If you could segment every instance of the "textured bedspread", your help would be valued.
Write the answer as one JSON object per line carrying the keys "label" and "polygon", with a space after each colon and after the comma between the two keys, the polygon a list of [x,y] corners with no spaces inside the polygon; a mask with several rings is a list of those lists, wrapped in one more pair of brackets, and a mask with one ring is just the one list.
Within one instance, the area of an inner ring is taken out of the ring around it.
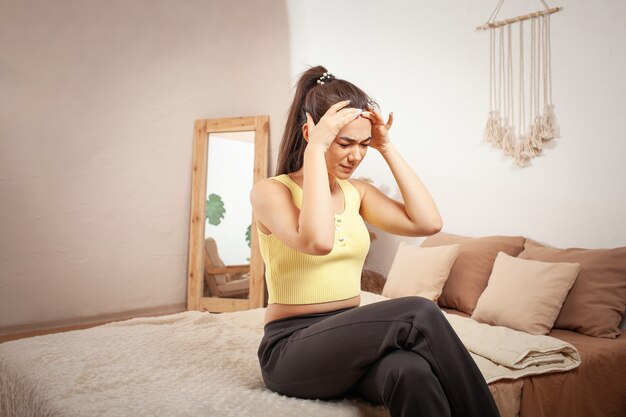
{"label": "textured bedspread", "polygon": [[[262,337],[264,308],[234,313],[216,314],[191,311],[159,317],[141,318],[112,323],[88,329],[40,336],[0,344],[0,415],[35,416],[259,416],[389,416],[387,409],[354,399],[330,401],[304,400],[282,396],[267,389],[263,384],[255,352]],[[503,417],[516,416],[518,408],[522,381],[502,381],[490,385]],[[501,366],[480,358],[477,362],[488,380],[502,379],[496,373]],[[384,300],[385,297],[362,291],[362,304]]]}
{"label": "textured bedspread", "polygon": [[378,411],[364,402],[350,401],[314,401],[285,397],[268,390],[263,384],[255,351],[262,336],[263,308],[236,313],[218,314],[191,311],[159,317],[134,319],[82,330],[36,337],[0,344],[0,415],[39,416],[168,416],[250,416],[389,416],[381,406]]}

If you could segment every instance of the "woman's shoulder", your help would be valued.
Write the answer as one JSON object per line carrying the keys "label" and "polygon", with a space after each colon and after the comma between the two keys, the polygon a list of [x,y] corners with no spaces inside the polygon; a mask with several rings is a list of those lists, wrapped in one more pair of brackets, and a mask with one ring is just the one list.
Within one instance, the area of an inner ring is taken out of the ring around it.
{"label": "woman's shoulder", "polygon": [[281,184],[280,178],[278,178],[282,176],[274,176],[276,177],[271,177],[260,180],[255,183],[252,188],[252,194],[280,192],[280,190],[285,188],[285,186]]}
{"label": "woman's shoulder", "polygon": [[363,180],[359,179],[349,178],[348,181],[358,192],[360,196],[361,202],[363,199],[364,194],[367,190],[368,186],[372,186],[369,183]]}
{"label": "woman's shoulder", "polygon": [[276,176],[263,179],[256,182],[253,186],[250,193],[250,199],[253,206],[258,202],[261,201],[265,202],[275,200],[280,200],[283,198],[291,200],[291,191],[287,185],[283,180],[285,176]]}

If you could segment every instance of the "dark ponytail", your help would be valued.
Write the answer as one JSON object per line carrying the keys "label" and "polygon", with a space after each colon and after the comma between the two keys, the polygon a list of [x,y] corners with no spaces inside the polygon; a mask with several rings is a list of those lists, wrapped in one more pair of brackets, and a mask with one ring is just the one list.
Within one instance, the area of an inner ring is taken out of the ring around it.
{"label": "dark ponytail", "polygon": [[345,100],[351,100],[349,107],[365,109],[368,104],[377,107],[376,103],[363,91],[348,81],[335,78],[330,80],[326,79],[323,85],[316,82],[328,71],[322,65],[310,68],[301,74],[296,86],[294,99],[289,109],[285,130],[281,141],[275,175],[287,174],[298,170],[303,166],[304,152],[307,144],[302,132],[302,127],[306,122],[306,111],[312,116],[314,123],[318,123],[320,119],[333,104]]}

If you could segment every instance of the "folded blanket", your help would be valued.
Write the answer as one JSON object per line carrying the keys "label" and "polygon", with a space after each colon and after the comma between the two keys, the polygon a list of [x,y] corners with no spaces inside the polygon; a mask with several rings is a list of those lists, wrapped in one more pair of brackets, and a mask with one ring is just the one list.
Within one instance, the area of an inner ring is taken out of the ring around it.
{"label": "folded blanket", "polygon": [[494,326],[478,322],[473,319],[443,312],[455,331],[475,360],[488,383],[501,379],[516,379],[524,376],[552,372],[566,371],[578,367],[581,362],[577,349],[572,345],[566,342],[550,336],[535,335],[501,326]]}
{"label": "folded blanket", "polygon": [[[470,318],[448,313],[442,311],[473,358],[488,383],[503,379],[517,379],[524,376],[552,372],[562,372],[578,367],[581,362],[577,349],[571,344],[550,336],[535,335],[501,326],[494,326],[478,322]],[[390,298],[377,294],[362,292],[362,305],[389,300]]]}

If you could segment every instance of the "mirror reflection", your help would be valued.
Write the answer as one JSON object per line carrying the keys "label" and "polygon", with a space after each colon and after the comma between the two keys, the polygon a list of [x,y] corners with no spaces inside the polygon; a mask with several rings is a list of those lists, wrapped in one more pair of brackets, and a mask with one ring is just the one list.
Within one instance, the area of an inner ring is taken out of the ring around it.
{"label": "mirror reflection", "polygon": [[204,296],[226,298],[248,298],[250,281],[251,230],[252,214],[248,196],[253,184],[255,131],[242,132],[229,132],[209,133],[208,139],[205,205],[204,244]]}

